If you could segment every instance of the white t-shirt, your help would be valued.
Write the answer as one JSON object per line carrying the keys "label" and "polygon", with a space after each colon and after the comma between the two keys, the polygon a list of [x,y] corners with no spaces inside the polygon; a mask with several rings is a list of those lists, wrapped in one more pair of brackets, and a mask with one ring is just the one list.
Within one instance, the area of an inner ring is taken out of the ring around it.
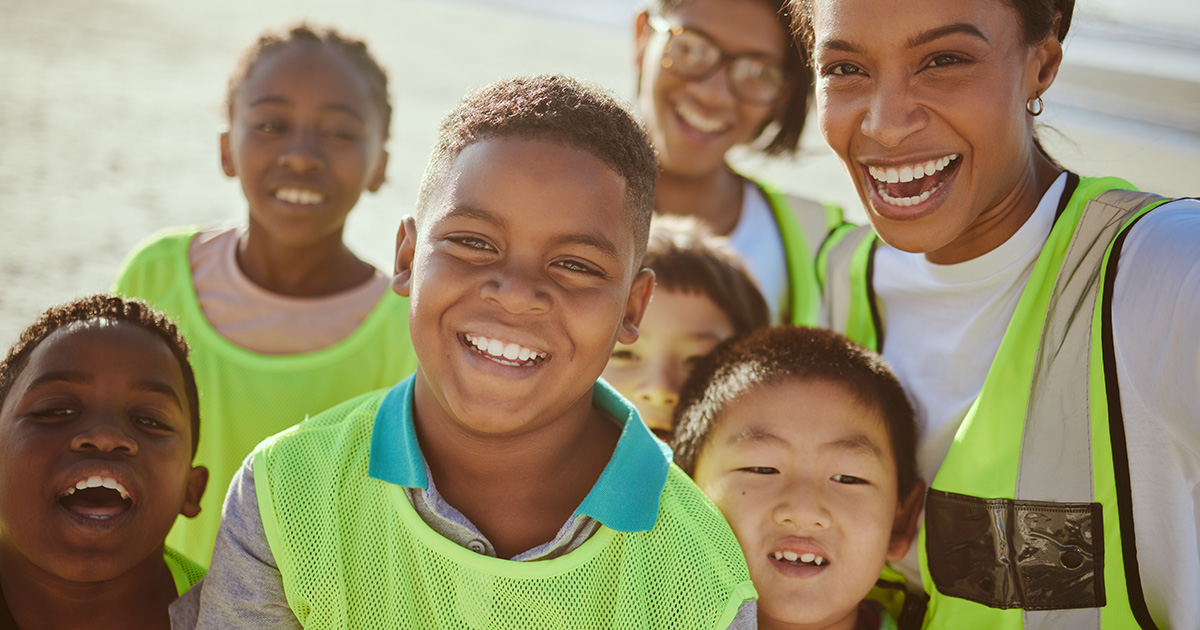
{"label": "white t-shirt", "polygon": [[789,295],[787,261],[782,237],[769,204],[759,187],[753,181],[745,180],[742,211],[737,224],[729,236],[730,246],[741,258],[762,292],[770,309],[771,321],[776,324],[780,321],[782,310]]}
{"label": "white t-shirt", "polygon": [[[1122,251],[1114,293],[1113,322],[1118,378],[1128,446],[1139,565],[1148,606],[1159,627],[1200,628],[1200,283],[1200,201],[1181,200],[1154,210],[1131,230]],[[914,404],[919,424],[918,468],[923,480],[932,481],[964,416],[977,395],[1050,229],[1068,176],[1064,173],[1045,194],[1031,218],[1005,244],[975,259],[954,265],[934,265],[923,257],[882,245],[876,250],[874,287],[885,336],[883,351]],[[913,578],[918,574],[915,549],[896,568]]]}

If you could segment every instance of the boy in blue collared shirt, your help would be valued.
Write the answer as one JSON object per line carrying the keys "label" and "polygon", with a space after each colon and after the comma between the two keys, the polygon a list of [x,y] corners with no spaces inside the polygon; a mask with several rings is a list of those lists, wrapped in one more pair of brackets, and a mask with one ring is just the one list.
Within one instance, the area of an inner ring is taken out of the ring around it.
{"label": "boy in blue collared shirt", "polygon": [[754,594],[738,544],[718,512],[677,468],[625,399],[597,380],[616,340],[631,344],[652,289],[654,274],[640,267],[651,211],[656,164],[645,134],[612,98],[563,77],[535,77],[501,82],[468,97],[445,121],[422,185],[417,217],[405,219],[399,231],[394,289],[410,299],[410,330],[419,363],[417,373],[388,392],[367,393],[260,444],[231,488],[208,579],[199,596],[176,606],[175,621],[186,628],[198,613],[200,627],[754,628]]}

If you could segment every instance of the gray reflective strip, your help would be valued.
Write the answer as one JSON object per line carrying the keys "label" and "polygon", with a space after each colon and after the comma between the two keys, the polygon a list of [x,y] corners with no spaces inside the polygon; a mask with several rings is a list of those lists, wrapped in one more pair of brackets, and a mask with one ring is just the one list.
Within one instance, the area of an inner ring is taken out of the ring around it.
{"label": "gray reflective strip", "polygon": [[801,228],[811,256],[815,257],[826,236],[836,226],[828,224],[824,206],[813,201],[788,194],[780,194],[782,201],[787,204],[785,210],[790,211]]}
{"label": "gray reflective strip", "polygon": [[822,304],[821,323],[840,333],[846,333],[850,310],[854,300],[851,268],[855,251],[864,240],[873,237],[873,232],[870,226],[860,226],[848,234],[829,250],[827,265],[826,280]]}
{"label": "gray reflective strip", "polygon": [[[1015,495],[1015,499],[1072,503],[1088,503],[1094,500],[1091,445],[1090,390],[1090,357],[1093,317],[1100,287],[1101,269],[1107,249],[1123,227],[1139,209],[1163,199],[1155,195],[1131,191],[1114,190],[1105,192],[1087,203],[1058,272],[1050,299],[1037,354],[1025,422]],[[1100,608],[1024,612],[1025,629],[1046,630],[1052,628],[1099,628]]]}

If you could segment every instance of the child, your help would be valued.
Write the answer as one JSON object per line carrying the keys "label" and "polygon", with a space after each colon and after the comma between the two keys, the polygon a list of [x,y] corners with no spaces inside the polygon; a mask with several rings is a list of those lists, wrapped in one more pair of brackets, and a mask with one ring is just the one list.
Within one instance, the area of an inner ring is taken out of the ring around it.
{"label": "child", "polygon": [[683,391],[677,411],[676,462],[689,473],[727,517],[745,553],[759,598],[759,628],[855,629],[895,628],[893,618],[872,601],[864,601],[887,561],[900,559],[910,546],[925,489],[915,472],[915,427],[912,408],[897,380],[879,356],[828,330],[783,327],[762,330],[724,344],[698,364]]}
{"label": "child", "polygon": [[661,163],[655,202],[656,213],[697,217],[717,234],[728,236],[767,299],[774,322],[816,325],[820,301],[817,256],[849,229],[839,208],[787,195],[738,173],[729,165],[730,149],[746,144],[768,156],[795,154],[808,110],[812,74],[793,41],[783,0],[649,0],[635,22],[635,56],[638,72],[638,104]]}
{"label": "child", "polygon": [[668,442],[673,431],[672,416],[682,386],[695,362],[722,341],[769,324],[769,312],[765,300],[737,257],[729,250],[725,238],[711,236],[702,224],[691,218],[660,215],[653,220],[643,265],[656,273],[654,295],[640,326],[638,339],[634,344],[617,343],[601,376],[635,405],[644,423],[662,439]]}
{"label": "child", "polygon": [[597,380],[616,340],[631,344],[652,289],[653,273],[640,268],[651,211],[655,166],[652,148],[633,118],[613,98],[564,77],[544,76],[500,82],[467,97],[444,122],[422,184],[416,216],[400,225],[394,288],[410,299],[411,337],[419,360],[416,374],[390,390],[361,396],[266,441],[251,455],[232,485],[199,612],[201,628],[253,627],[742,628],[753,625],[754,595],[737,542],[717,511],[676,467],[624,398]]}
{"label": "child", "polygon": [[0,366],[0,628],[169,628],[168,604],[202,577],[204,569],[163,545],[177,515],[197,516],[207,480],[207,470],[192,464],[199,432],[198,397],[185,343],[170,320],[142,303],[99,294],[51,308],[25,331]]}
{"label": "child", "polygon": [[259,441],[329,407],[367,391],[392,385],[415,368],[405,324],[407,302],[388,291],[389,276],[356,256],[341,239],[344,221],[363,191],[376,191],[384,181],[390,116],[386,75],[361,41],[301,24],[282,34],[266,33],[247,51],[229,83],[227,98],[229,129],[219,137],[224,174],[239,178],[250,210],[247,222],[237,226],[174,229],[154,237],[128,258],[113,291],[144,299],[174,318],[193,349],[193,361],[206,414],[206,437],[196,460],[210,469],[214,491],[205,500],[202,518],[177,523],[168,542],[195,560],[207,565],[218,526],[223,494],[241,461]]}

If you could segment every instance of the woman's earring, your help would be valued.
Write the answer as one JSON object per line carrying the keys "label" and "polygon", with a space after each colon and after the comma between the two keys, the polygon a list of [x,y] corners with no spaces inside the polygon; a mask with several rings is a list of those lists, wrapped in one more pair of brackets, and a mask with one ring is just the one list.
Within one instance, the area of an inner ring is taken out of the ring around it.
{"label": "woman's earring", "polygon": [[1044,110],[1044,103],[1039,94],[1033,98],[1028,100],[1026,104],[1027,112],[1031,115],[1036,117],[1042,114]]}

